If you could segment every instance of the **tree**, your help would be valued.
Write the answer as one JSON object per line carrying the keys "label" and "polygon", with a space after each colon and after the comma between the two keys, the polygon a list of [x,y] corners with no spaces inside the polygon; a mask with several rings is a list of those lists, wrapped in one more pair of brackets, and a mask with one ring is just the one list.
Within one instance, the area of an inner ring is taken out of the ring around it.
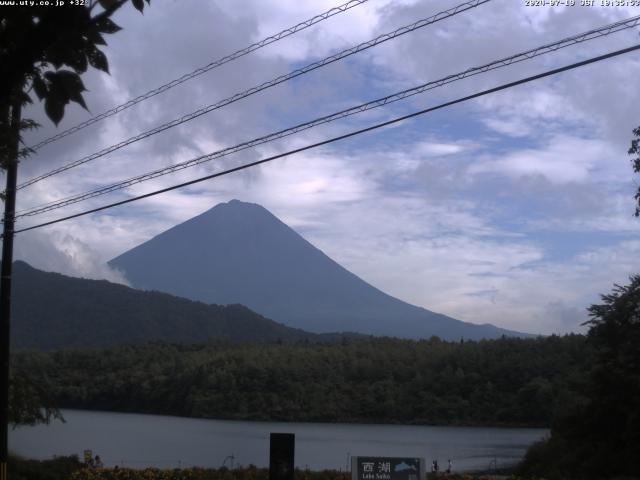
{"label": "tree", "polygon": [[19,372],[12,370],[10,379],[11,387],[9,394],[9,421],[13,426],[22,425],[34,425],[42,423],[48,423],[54,419],[65,420],[55,404],[51,390],[51,386],[47,379],[42,377],[42,372],[38,372],[38,377],[32,372],[27,372],[23,371]]}
{"label": "tree", "polygon": [[640,292],[640,275],[631,277],[629,286],[615,285],[612,293],[602,296],[602,303],[588,308],[591,318],[587,323],[590,327],[588,338],[595,348],[596,356],[591,373],[591,380],[589,392],[590,403],[587,411],[590,430],[590,440],[595,447],[593,456],[589,461],[596,469],[621,475],[640,475]]}
{"label": "tree", "polygon": [[[37,123],[22,118],[22,107],[33,101],[31,93],[43,102],[46,115],[57,125],[64,116],[65,107],[72,101],[86,108],[82,93],[86,90],[80,77],[90,66],[108,73],[107,57],[98,47],[106,44],[103,35],[116,33],[120,28],[109,18],[129,0],[89,0],[80,2],[70,2],[57,6],[40,4],[31,6],[8,6],[0,9],[0,168],[6,170],[6,188],[2,198],[5,204],[0,295],[0,476],[5,480],[7,468],[7,434],[9,418],[10,306],[17,168],[19,160],[30,153],[29,148],[21,148],[21,134],[25,129],[36,128]],[[144,0],[131,0],[132,5],[142,13],[144,7]],[[19,398],[18,392],[14,390],[13,399]],[[35,421],[40,419],[36,413],[31,419]]]}
{"label": "tree", "polygon": [[[593,348],[594,356],[583,398],[569,411],[565,409],[561,415],[556,415],[550,437],[536,444],[529,449],[520,468],[520,473],[544,475],[550,478],[608,478],[618,476],[640,476],[640,275],[631,276],[629,285],[621,286],[616,284],[610,294],[602,295],[602,303],[587,308],[591,318],[584,325],[589,325],[588,340]],[[631,164],[635,173],[640,173],[640,126],[633,130],[633,137],[628,153],[635,156]],[[635,216],[640,218],[640,186],[635,194]]]}
{"label": "tree", "polygon": [[[633,133],[636,138],[632,140],[630,149],[628,150],[629,155],[637,155],[632,161],[633,169],[635,173],[640,173],[640,126],[633,130]],[[635,216],[640,217],[640,186],[634,196],[635,201],[636,199]]]}
{"label": "tree", "polygon": [[[71,100],[87,108],[82,94],[85,89],[80,77],[90,66],[108,73],[108,62],[106,56],[98,47],[106,44],[103,35],[112,34],[121,29],[109,18],[129,0],[101,0],[97,2],[90,1],[88,6],[63,6],[59,7],[45,6],[13,7],[0,10],[0,149],[0,159],[4,168],[14,155],[11,150],[15,137],[11,117],[12,111],[32,101],[29,93],[33,92],[37,98],[43,101],[46,114],[57,125],[64,115],[64,108]],[[144,0],[131,0],[135,8],[143,12]],[[99,4],[103,9],[100,13],[91,15]],[[23,122],[19,127],[28,128],[36,125]]]}
{"label": "tree", "polygon": [[533,446],[528,452],[522,467],[522,473],[542,475],[549,479],[633,477],[640,476],[640,352],[640,275],[630,277],[630,284],[625,286],[615,285],[611,294],[602,295],[602,303],[593,305],[588,310],[591,318],[586,324],[590,326],[587,338],[593,349],[594,354],[587,384],[584,393],[585,401],[575,405],[572,411],[556,417],[553,424],[550,438]]}

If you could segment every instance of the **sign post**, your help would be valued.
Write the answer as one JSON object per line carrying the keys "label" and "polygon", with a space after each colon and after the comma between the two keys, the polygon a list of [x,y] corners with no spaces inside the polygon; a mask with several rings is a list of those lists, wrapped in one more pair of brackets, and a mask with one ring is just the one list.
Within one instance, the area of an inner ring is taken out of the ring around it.
{"label": "sign post", "polygon": [[352,480],[423,480],[426,476],[424,458],[403,457],[352,457]]}
{"label": "sign post", "polygon": [[295,435],[290,433],[270,433],[270,455],[269,480],[294,480]]}

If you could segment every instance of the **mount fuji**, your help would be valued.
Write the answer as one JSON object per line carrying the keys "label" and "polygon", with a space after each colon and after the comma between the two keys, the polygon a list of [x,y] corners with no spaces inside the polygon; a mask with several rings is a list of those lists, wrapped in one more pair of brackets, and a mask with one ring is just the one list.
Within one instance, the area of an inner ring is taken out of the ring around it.
{"label": "mount fuji", "polygon": [[342,267],[260,205],[234,200],[221,204],[164,232],[111,260],[109,264],[123,272],[134,288],[159,291],[211,304],[242,304],[267,317],[289,326],[316,333],[333,332],[354,332],[372,335],[419,339],[436,335],[447,340],[494,338],[502,336],[529,336],[522,333],[502,329],[490,324],[476,324],[465,322],[409,304],[386,294]]}

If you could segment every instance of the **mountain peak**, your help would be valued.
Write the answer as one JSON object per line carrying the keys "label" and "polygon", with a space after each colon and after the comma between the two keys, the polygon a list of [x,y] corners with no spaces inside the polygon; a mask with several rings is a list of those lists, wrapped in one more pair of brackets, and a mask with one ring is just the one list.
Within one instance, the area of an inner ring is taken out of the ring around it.
{"label": "mountain peak", "polygon": [[224,222],[233,218],[237,220],[242,219],[249,221],[254,221],[261,216],[278,222],[280,221],[266,209],[260,205],[255,203],[245,202],[237,199],[233,199],[227,202],[223,202],[218,204],[201,214],[196,216],[182,224],[183,225],[189,222],[201,220],[214,221],[219,220]]}
{"label": "mountain peak", "polygon": [[232,208],[238,210],[249,208],[255,208],[257,207],[261,209],[267,211],[260,205],[255,203],[245,202],[237,199],[233,199],[226,202],[220,203],[211,208],[209,211],[212,211],[217,209]]}
{"label": "mountain peak", "polygon": [[240,206],[250,206],[248,205],[255,206],[261,206],[259,205],[254,203],[246,202],[236,199],[232,199],[226,203],[219,204],[219,205]]}

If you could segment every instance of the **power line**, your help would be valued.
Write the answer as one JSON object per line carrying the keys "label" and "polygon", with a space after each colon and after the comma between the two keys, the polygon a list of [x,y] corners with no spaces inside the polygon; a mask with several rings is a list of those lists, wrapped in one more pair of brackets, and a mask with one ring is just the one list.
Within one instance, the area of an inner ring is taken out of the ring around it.
{"label": "power line", "polygon": [[398,29],[352,47],[301,68],[280,76],[213,104],[201,108],[195,111],[113,145],[22,183],[17,186],[19,190],[42,180],[101,157],[136,142],[179,125],[226,106],[247,97],[322,67],[380,44],[476,7],[492,0],[470,0],[462,4]]}
{"label": "power line", "polygon": [[543,55],[572,45],[604,36],[616,32],[636,26],[640,23],[640,15],[628,19],[594,29],[545,45],[476,67],[393,94],[282,130],[176,164],[133,177],[110,185],[17,212],[16,218],[37,215],[122,189],[149,180],[213,160],[312,128],[316,126],[330,122],[389,104],[462,79]]}
{"label": "power line", "polygon": [[296,33],[340,13],[344,12],[370,0],[351,0],[341,5],[333,8],[275,34],[265,38],[233,53],[223,57],[141,95],[132,99],[53,136],[43,140],[29,148],[37,150],[48,144],[58,140],[123,111],[143,101],[153,97],[187,81],[266,46]]}
{"label": "power line", "polygon": [[308,150],[336,142],[403,121],[415,117],[473,99],[564,72],[640,49],[640,44],[636,45],[561,67],[505,84],[431,107],[365,128],[354,131],[319,142],[295,149],[213,174],[202,177],[131,198],[92,209],[32,226],[15,230],[15,234],[47,226],[136,201],[226,175]]}
{"label": "power line", "polygon": [[596,38],[638,25],[640,21],[640,15],[605,26],[590,30],[574,36],[477,67],[471,68],[460,73],[452,75],[363,104],[283,130],[177,164],[150,172],[95,190],[76,195],[18,212],[17,217],[30,216],[49,211],[128,187],[132,185],[222,157],[239,151],[294,134],[321,124],[326,123],[388,104],[461,79],[545,54],[578,43]]}

